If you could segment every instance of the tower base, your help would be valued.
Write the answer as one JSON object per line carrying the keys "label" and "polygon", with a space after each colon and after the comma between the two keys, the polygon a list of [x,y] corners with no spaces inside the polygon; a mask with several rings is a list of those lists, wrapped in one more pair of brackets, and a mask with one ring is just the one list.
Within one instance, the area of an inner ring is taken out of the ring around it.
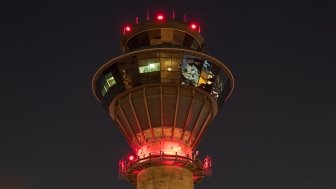
{"label": "tower base", "polygon": [[173,166],[164,165],[160,166],[157,166],[148,168],[141,171],[137,176],[137,189],[194,189],[193,176],[192,172],[185,168],[177,166]]}

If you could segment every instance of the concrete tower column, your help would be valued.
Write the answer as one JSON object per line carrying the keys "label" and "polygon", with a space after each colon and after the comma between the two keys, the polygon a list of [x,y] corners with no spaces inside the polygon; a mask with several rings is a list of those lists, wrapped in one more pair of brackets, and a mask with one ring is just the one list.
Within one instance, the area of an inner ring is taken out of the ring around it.
{"label": "concrete tower column", "polygon": [[193,189],[194,187],[193,179],[192,175],[193,176],[192,172],[185,168],[177,166],[172,166],[164,165],[162,166],[157,166],[148,168],[141,171],[137,176],[137,189]]}

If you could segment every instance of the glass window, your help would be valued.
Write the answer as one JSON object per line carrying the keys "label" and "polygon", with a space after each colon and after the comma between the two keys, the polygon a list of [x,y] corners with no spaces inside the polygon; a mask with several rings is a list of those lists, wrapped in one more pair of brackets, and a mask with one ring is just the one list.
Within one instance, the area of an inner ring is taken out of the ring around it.
{"label": "glass window", "polygon": [[106,80],[109,87],[114,86],[112,85],[116,84],[114,77],[113,78],[112,73],[107,73],[109,74],[105,75]]}
{"label": "glass window", "polygon": [[161,35],[161,30],[159,29],[155,29],[153,30],[149,30],[148,33],[149,37],[150,45],[155,45],[162,44]]}
{"label": "glass window", "polygon": [[171,67],[172,67],[171,63],[171,61],[172,63],[171,58],[160,58],[161,69],[164,70],[166,70],[171,71]]}
{"label": "glass window", "polygon": [[162,28],[161,31],[161,39],[163,43],[171,43],[173,40],[173,34],[174,30],[172,29],[166,28]]}
{"label": "glass window", "polygon": [[177,58],[182,59],[183,57],[183,52],[172,52],[171,54],[172,58]]}
{"label": "glass window", "polygon": [[136,57],[138,60],[153,59],[158,58],[160,57],[160,53],[158,52],[150,52],[146,53],[140,53],[136,55]]}
{"label": "glass window", "polygon": [[160,52],[160,58],[171,58],[172,54],[171,56],[171,52],[167,51],[163,51],[165,52]]}
{"label": "glass window", "polygon": [[150,44],[148,33],[149,32],[143,32],[138,35],[137,36],[140,46],[149,46]]}
{"label": "glass window", "polygon": [[194,39],[191,35],[187,34],[186,33],[183,41],[183,46],[185,47],[189,47],[190,48],[192,44]]}
{"label": "glass window", "polygon": [[188,52],[176,52],[169,50],[154,50],[150,52],[139,53],[135,55],[124,59],[105,70],[97,82],[97,92],[103,96],[99,95],[107,104],[118,94],[126,89],[129,89],[143,84],[164,83],[176,83],[196,87],[210,94],[220,104],[222,103],[230,91],[232,87],[230,83],[229,73],[227,73],[218,65],[200,56],[196,56]]}
{"label": "glass window", "polygon": [[149,63],[148,65],[142,66],[139,67],[139,73],[146,73],[160,71],[160,63]]}
{"label": "glass window", "polygon": [[112,74],[113,73],[109,73],[105,75],[105,80],[103,85],[102,94],[104,97],[105,95],[109,89],[111,87],[116,84],[116,82]]}
{"label": "glass window", "polygon": [[185,79],[182,82],[182,84],[194,86],[198,86],[198,84],[200,76],[200,72],[202,69],[202,60],[194,56],[187,54],[185,54],[184,57],[182,67],[182,74]]}
{"label": "glass window", "polygon": [[135,49],[139,47],[139,43],[138,38],[136,35],[135,37],[131,38],[128,42],[127,44],[129,49]]}
{"label": "glass window", "polygon": [[191,46],[192,49],[197,50],[199,49],[199,45],[196,39],[194,39]]}
{"label": "glass window", "polygon": [[199,87],[208,92],[211,90],[213,82],[214,76],[213,72],[212,71],[210,63],[206,60],[205,60],[203,64],[203,66],[200,77],[198,85]]}
{"label": "glass window", "polygon": [[172,45],[181,45],[183,42],[185,35],[185,33],[177,30],[174,30],[174,33]]}
{"label": "glass window", "polygon": [[225,84],[228,79],[224,72],[221,70],[216,79],[214,80],[213,87],[210,93],[215,99],[219,99],[218,98],[221,94],[225,86]]}
{"label": "glass window", "polygon": [[182,66],[182,59],[172,58],[171,69],[173,71],[180,71]]}

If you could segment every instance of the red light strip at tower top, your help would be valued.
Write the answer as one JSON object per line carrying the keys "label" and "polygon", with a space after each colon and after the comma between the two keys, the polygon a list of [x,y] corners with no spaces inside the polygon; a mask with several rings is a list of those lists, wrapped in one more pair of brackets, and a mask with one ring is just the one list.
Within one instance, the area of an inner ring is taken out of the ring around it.
{"label": "red light strip at tower top", "polygon": [[173,19],[169,20],[162,14],[157,14],[156,20],[150,20],[147,13],[147,20],[139,23],[138,17],[134,26],[125,25],[121,45],[123,54],[111,60],[102,66],[95,74],[92,83],[92,88],[95,95],[108,112],[133,150],[135,155],[119,162],[121,176],[136,185],[138,189],[157,188],[167,188],[168,186],[158,186],[158,183],[174,183],[168,187],[189,189],[193,188],[193,183],[199,181],[206,175],[211,174],[211,160],[208,156],[201,162],[195,150],[206,129],[213,119],[222,103],[230,96],[234,85],[234,79],[228,68],[216,59],[203,53],[204,41],[199,32],[201,27],[194,22],[186,23],[175,20],[175,12],[173,12]]}

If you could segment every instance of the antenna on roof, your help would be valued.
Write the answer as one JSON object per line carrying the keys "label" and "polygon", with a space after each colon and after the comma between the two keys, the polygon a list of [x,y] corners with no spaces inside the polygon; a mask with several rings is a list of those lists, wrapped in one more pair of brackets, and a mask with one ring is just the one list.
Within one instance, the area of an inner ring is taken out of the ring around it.
{"label": "antenna on roof", "polygon": [[147,8],[147,21],[149,21],[149,10]]}
{"label": "antenna on roof", "polygon": [[175,11],[173,10],[172,15],[173,21],[175,18]]}
{"label": "antenna on roof", "polygon": [[185,13],[184,16],[184,22],[187,23],[187,17]]}
{"label": "antenna on roof", "polygon": [[139,23],[138,15],[135,19],[136,24],[140,24]]}

